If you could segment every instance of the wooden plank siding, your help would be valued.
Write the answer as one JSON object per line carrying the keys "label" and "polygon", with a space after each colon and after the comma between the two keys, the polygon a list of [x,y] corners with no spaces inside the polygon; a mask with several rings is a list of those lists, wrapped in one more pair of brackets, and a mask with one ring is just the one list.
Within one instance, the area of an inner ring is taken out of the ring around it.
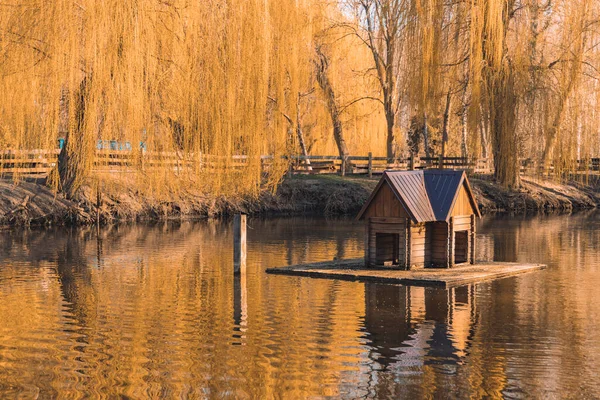
{"label": "wooden plank siding", "polygon": [[475,215],[471,215],[470,242],[470,262],[471,264],[475,264],[475,260],[476,238],[476,217]]}
{"label": "wooden plank siding", "polygon": [[453,230],[456,236],[458,232],[466,234],[466,242],[457,241],[455,240],[454,246],[455,250],[455,259],[460,259],[472,264],[474,263],[475,232],[475,214],[470,215],[464,215],[452,217],[453,223]]}
{"label": "wooden plank siding", "polygon": [[410,217],[387,183],[384,183],[373,199],[373,200],[367,209],[364,214],[364,218],[377,217],[384,217],[405,218]]}
{"label": "wooden plank siding", "polygon": [[[366,234],[367,232],[367,236],[365,250],[365,257],[366,265],[371,267],[376,266],[382,266],[384,260],[388,260],[394,251],[397,253],[397,257],[398,263],[394,266],[403,268],[406,264],[406,235],[407,218],[400,218],[396,217],[390,218],[376,217],[372,217],[368,219]],[[380,234],[397,235],[394,237],[384,236]],[[380,236],[378,241],[378,233]]]}
{"label": "wooden plank siding", "polygon": [[448,249],[449,245],[448,238],[448,225],[444,222],[433,222],[428,225],[429,236],[430,240],[429,245],[429,251],[430,257],[427,263],[427,266],[432,267],[441,267],[446,268],[448,259]]}
{"label": "wooden plank siding", "polygon": [[467,231],[471,229],[471,215],[463,215],[459,216],[455,216],[451,218],[453,218],[453,228],[455,232],[458,231]]}
{"label": "wooden plank siding", "polygon": [[420,267],[424,266],[425,262],[426,253],[426,230],[427,224],[423,223],[417,224],[411,226],[410,230],[411,236],[411,244],[410,261],[409,263],[411,267],[415,266]]}
{"label": "wooden plank siding", "polygon": [[460,188],[452,210],[450,215],[453,217],[460,216],[475,214],[475,211],[473,207],[467,191],[465,186],[467,185],[464,181]]}

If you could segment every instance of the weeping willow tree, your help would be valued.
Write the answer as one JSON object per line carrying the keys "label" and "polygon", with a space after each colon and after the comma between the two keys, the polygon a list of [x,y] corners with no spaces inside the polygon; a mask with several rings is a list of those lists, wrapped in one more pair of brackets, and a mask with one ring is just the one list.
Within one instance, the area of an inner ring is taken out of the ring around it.
{"label": "weeping willow tree", "polygon": [[[403,126],[413,150],[417,150],[422,140],[425,156],[448,153],[489,156],[490,147],[496,180],[504,186],[516,189],[520,186],[520,159],[540,159],[543,164],[565,165],[570,159],[591,153],[585,147],[596,141],[591,133],[597,125],[597,112],[588,117],[578,109],[598,98],[598,22],[600,14],[597,2],[585,0],[475,0],[467,2],[446,2],[438,0],[380,1],[355,0],[347,2],[349,10],[360,9],[362,13],[355,12],[355,28],[365,47],[375,49],[372,69],[374,74],[381,70],[392,76],[395,109],[394,122]],[[386,65],[387,45],[394,43],[392,52],[395,62]],[[397,26],[392,39],[389,28],[393,21],[401,21]],[[384,92],[381,97],[384,104],[388,95]]]}
{"label": "weeping willow tree", "polygon": [[[52,148],[60,136],[66,139],[58,164],[59,187],[69,196],[73,196],[92,175],[97,140],[108,139],[131,143],[134,151],[141,154],[143,148],[158,154],[175,153],[182,159],[194,159],[196,167],[191,173],[174,177],[170,162],[156,162],[152,171],[137,174],[139,186],[151,191],[169,190],[187,185],[200,185],[215,193],[232,191],[256,193],[262,181],[260,154],[273,154],[277,160],[290,149],[287,123],[271,113],[269,98],[276,98],[285,110],[294,110],[311,66],[306,55],[311,53],[313,7],[310,1],[278,1],[252,0],[241,3],[224,0],[200,2],[146,0],[138,2],[104,1],[39,1],[31,0],[0,8],[0,94],[2,145],[11,148]],[[248,163],[242,173],[231,168],[231,155],[248,155]],[[201,170],[200,155],[210,155],[215,168]],[[271,181],[276,183],[278,168],[275,164]]]}
{"label": "weeping willow tree", "polygon": [[[66,139],[53,181],[71,198],[87,182],[105,179],[94,171],[97,140],[129,142],[138,163],[129,167],[128,181],[143,193],[173,193],[191,188],[214,194],[243,193],[257,194],[261,185],[274,186],[285,171],[285,155],[296,154],[384,154],[391,159],[397,158],[407,139],[424,141],[425,156],[440,154],[486,156],[490,147],[497,181],[510,188],[520,187],[519,159],[534,158],[558,172],[576,165],[576,160],[600,155],[598,104],[600,100],[600,4],[592,0],[474,0],[453,3],[441,0],[342,0],[331,2],[316,0],[210,0],[202,2],[143,0],[136,2],[19,0],[0,7],[0,149],[54,148],[58,137]],[[260,154],[274,154],[274,164],[266,181],[261,166]],[[235,168],[233,155],[249,156],[243,169]],[[174,174],[173,154],[187,166]],[[145,152],[155,154],[151,165],[143,162]]]}
{"label": "weeping willow tree", "polygon": [[547,115],[545,125],[545,143],[541,157],[544,168],[548,169],[553,159],[560,159],[563,155],[557,152],[556,148],[560,138],[561,127],[565,120],[568,113],[569,101],[574,100],[576,108],[580,106],[572,94],[580,94],[579,86],[584,76],[584,67],[592,65],[586,60],[588,51],[587,44],[592,32],[588,29],[599,21],[591,19],[595,17],[591,13],[592,2],[585,0],[576,0],[567,5],[563,11],[564,22],[559,33],[560,39],[558,47],[557,58],[549,62],[548,68],[550,84],[548,85],[551,89],[549,98],[553,115]]}
{"label": "weeping willow tree", "polygon": [[597,5],[589,0],[561,1],[531,0],[482,0],[472,2],[468,20],[470,48],[469,61],[470,66],[471,116],[473,131],[479,126],[486,126],[491,138],[496,178],[503,185],[512,188],[520,187],[520,158],[540,159],[547,170],[551,160],[555,160],[557,174],[562,172],[559,164],[572,163],[573,153],[566,147],[558,148],[562,131],[566,131],[564,123],[569,111],[579,114],[576,110],[577,99],[597,97],[590,94],[597,88],[585,93],[579,83],[584,79],[595,81],[599,78],[594,55],[598,44],[596,30],[600,13]]}

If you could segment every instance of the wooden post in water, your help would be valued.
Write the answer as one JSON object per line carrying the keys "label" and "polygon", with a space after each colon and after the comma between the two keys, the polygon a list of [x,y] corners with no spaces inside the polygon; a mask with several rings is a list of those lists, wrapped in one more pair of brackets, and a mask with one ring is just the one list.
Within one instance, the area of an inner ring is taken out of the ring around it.
{"label": "wooden post in water", "polygon": [[372,178],[372,160],[373,162],[372,152],[369,152],[368,155],[368,177],[371,178]]}
{"label": "wooden post in water", "polygon": [[236,214],[234,217],[233,232],[234,236],[233,240],[234,244],[234,274],[245,273],[246,269],[246,214]]}
{"label": "wooden post in water", "polygon": [[234,331],[236,331],[233,336],[240,341],[245,339],[245,333],[247,329],[247,319],[248,315],[247,298],[247,292],[246,273],[234,274],[233,291],[234,295],[233,302],[233,309]]}

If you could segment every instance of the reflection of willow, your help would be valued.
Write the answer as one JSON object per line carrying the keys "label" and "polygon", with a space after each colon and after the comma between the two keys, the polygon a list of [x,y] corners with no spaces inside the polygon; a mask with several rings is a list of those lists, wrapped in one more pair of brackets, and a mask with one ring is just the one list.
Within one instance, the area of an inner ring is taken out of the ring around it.
{"label": "reflection of willow", "polygon": [[[600,213],[594,210],[565,216],[560,215],[517,217],[503,218],[500,225],[497,217],[485,224],[482,230],[494,236],[495,242],[504,241],[508,243],[497,245],[496,249],[504,252],[503,259],[545,263],[549,268],[545,271],[493,282],[493,295],[487,300],[490,304],[485,307],[493,311],[489,314],[483,314],[485,328],[479,340],[490,342],[499,336],[504,341],[523,347],[520,352],[504,360],[504,365],[497,363],[497,368],[521,369],[523,357],[529,360],[528,370],[536,371],[538,382],[543,382],[544,391],[551,393],[558,388],[571,388],[574,393],[596,376],[596,367],[600,356],[573,338],[584,338],[591,343],[598,337],[595,320],[592,316],[598,313],[597,302],[590,297],[597,292],[598,271],[596,266],[600,265],[598,217]],[[478,356],[489,367],[499,359],[496,349],[480,348]],[[536,385],[528,380],[516,383],[524,387]],[[564,371],[579,371],[576,379]],[[550,345],[536,338],[553,338]],[[520,331],[514,327],[527,326],[527,331]],[[511,321],[510,325],[495,322],[497,321]],[[494,389],[486,388],[485,393],[493,393]],[[506,383],[498,381],[497,388]],[[491,384],[482,380],[484,387]],[[545,357],[537,357],[540,351]]]}
{"label": "reflection of willow", "polygon": [[[76,353],[74,359],[75,365],[79,364],[80,372],[94,367],[87,355],[89,346],[94,339],[97,323],[98,296],[92,281],[92,271],[88,263],[86,255],[86,243],[92,240],[93,230],[68,230],[65,235],[63,242],[58,245],[56,256],[56,271],[59,283],[59,288],[65,303],[63,310],[64,317],[73,322],[65,326],[64,331],[75,335],[71,340],[77,343],[73,348]],[[80,382],[87,381],[88,377],[84,375],[77,375]],[[86,391],[91,389],[87,387]]]}
{"label": "reflection of willow", "polygon": [[290,265],[320,260],[321,255],[326,254],[330,258],[361,257],[362,250],[362,226],[346,220],[336,221],[330,221],[319,218],[279,218],[277,219],[251,220],[250,224],[249,236],[256,230],[261,232],[260,243],[255,244],[267,248],[275,248],[280,251],[283,238],[285,245],[285,264]]}
{"label": "reflection of willow", "polygon": [[[355,345],[361,334],[357,331],[364,308],[362,284],[301,280],[291,285],[289,280],[264,276],[262,267],[282,265],[285,253],[281,243],[289,223],[279,225],[252,221],[250,235],[260,235],[260,239],[249,240],[250,260],[247,273],[248,317],[247,331],[232,332],[244,322],[242,303],[237,301],[231,264],[231,233],[229,225],[215,220],[198,224],[119,225],[101,229],[99,241],[95,229],[89,230],[28,232],[21,246],[35,241],[39,259],[53,259],[57,278],[52,281],[60,300],[53,309],[59,315],[58,334],[76,347],[69,354],[55,353],[63,360],[68,357],[70,371],[76,371],[83,381],[55,382],[68,390],[81,390],[96,398],[95,393],[121,394],[134,398],[162,397],[196,397],[217,396],[235,387],[240,390],[231,396],[248,394],[253,398],[287,397],[292,398],[305,397],[307,393],[336,396],[339,382],[351,376],[351,372],[332,368],[332,364],[358,362],[363,349]],[[315,228],[309,237],[311,252],[317,250],[328,257],[336,256],[335,228],[324,226]],[[355,232],[348,230],[349,248],[360,245]],[[232,334],[243,335],[244,346],[232,346]],[[78,336],[86,341],[79,350]],[[293,256],[302,256],[302,249]]]}
{"label": "reflection of willow", "polygon": [[424,371],[422,389],[442,387],[435,382],[443,377],[444,371],[456,369],[469,355],[478,322],[474,288],[470,286],[448,289],[399,286],[365,283],[365,325],[371,349],[369,356],[380,368],[371,372],[369,392],[374,395],[383,397],[399,395],[393,389],[401,383],[394,369],[420,366]]}
{"label": "reflection of willow", "polygon": [[[86,242],[90,240],[91,231],[71,230],[66,233],[64,242],[57,250],[56,269],[62,294],[66,303],[66,307],[77,323],[78,328],[87,328],[90,320],[95,320],[96,298],[92,284],[91,273],[85,253]],[[78,340],[86,342],[85,336]]]}

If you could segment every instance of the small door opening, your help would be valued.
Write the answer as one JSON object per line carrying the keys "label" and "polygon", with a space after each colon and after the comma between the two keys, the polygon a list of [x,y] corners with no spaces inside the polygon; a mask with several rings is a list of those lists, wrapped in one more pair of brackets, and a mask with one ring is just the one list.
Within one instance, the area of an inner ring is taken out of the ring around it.
{"label": "small door opening", "polygon": [[399,234],[387,233],[376,233],[376,265],[399,265]]}
{"label": "small door opening", "polygon": [[464,263],[468,262],[468,231],[456,231],[455,234],[454,263],[457,264]]}

